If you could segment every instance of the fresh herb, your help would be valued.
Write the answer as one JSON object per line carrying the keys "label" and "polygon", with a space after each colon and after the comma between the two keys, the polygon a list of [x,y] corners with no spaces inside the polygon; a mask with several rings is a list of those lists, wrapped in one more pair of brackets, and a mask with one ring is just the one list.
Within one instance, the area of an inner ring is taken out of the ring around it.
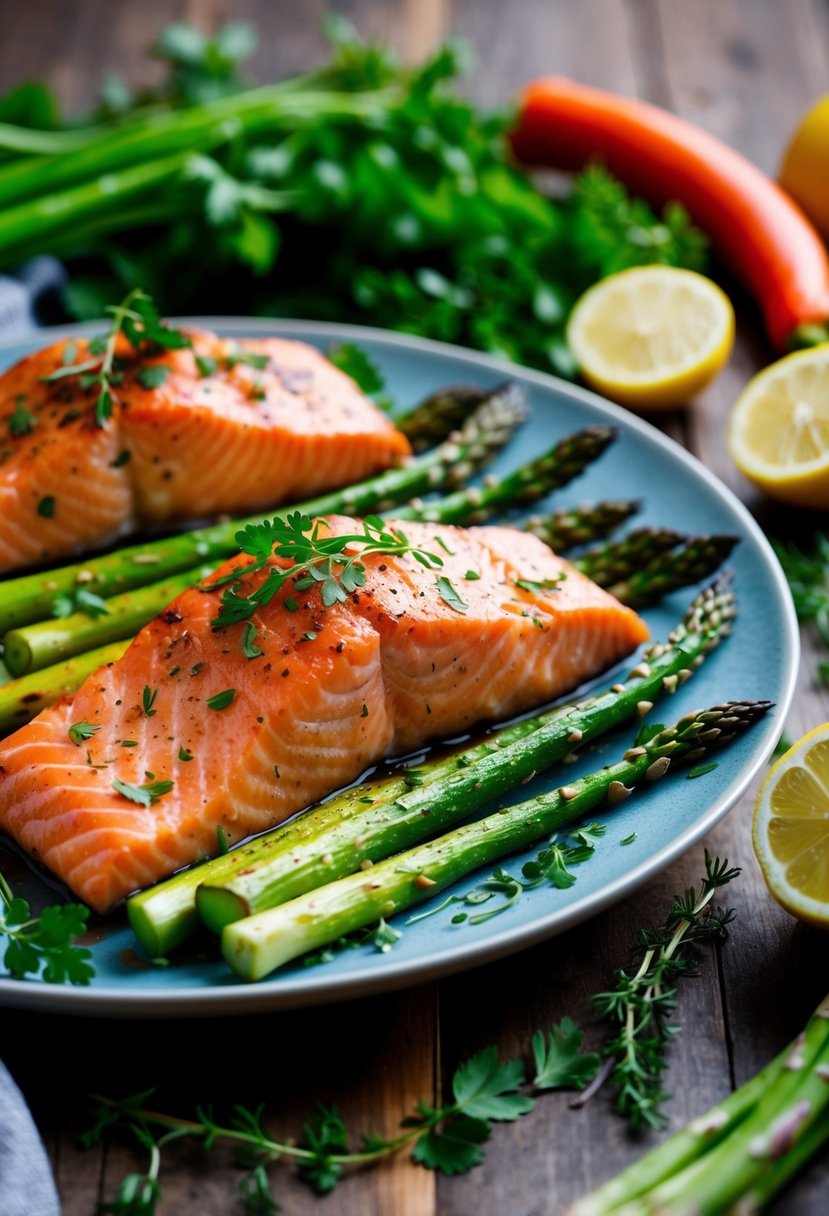
{"label": "fresh herb", "polygon": [[625,846],[632,844],[637,838],[637,834],[638,833],[634,832],[624,838],[620,839],[620,845]]}
{"label": "fresh herb", "polygon": [[196,366],[200,377],[205,378],[215,375],[218,369],[218,362],[214,357],[208,356],[197,355],[195,357]]}
{"label": "fresh herb", "polygon": [[157,699],[158,693],[157,689],[150,689],[149,686],[145,686],[142,693],[142,708],[144,716],[147,718],[154,716],[157,711],[154,707]]}
{"label": "fresh herb", "polygon": [[789,751],[793,745],[792,740],[785,731],[781,735],[774,749],[770,758],[769,763],[776,759],[781,757]]}
{"label": "fresh herb", "polygon": [[38,503],[36,508],[38,516],[49,519],[54,518],[56,506],[56,497],[49,495],[41,498]]}
{"label": "fresh herb", "polygon": [[71,903],[46,906],[38,916],[33,916],[29,903],[21,897],[15,896],[6,878],[0,872],[0,937],[7,939],[2,962],[12,978],[23,980],[29,975],[36,976],[48,983],[68,983],[86,986],[94,976],[90,950],[74,944],[87,928],[89,910],[81,904]]}
{"label": "fresh herb", "polygon": [[[221,611],[212,623],[217,628],[246,620],[259,606],[267,605],[290,579],[298,591],[304,591],[319,583],[324,606],[328,607],[347,598],[365,584],[366,576],[360,557],[367,553],[402,555],[410,554],[425,567],[440,567],[441,559],[410,544],[402,530],[387,528],[379,518],[370,516],[363,519],[363,533],[335,536],[321,535],[324,521],[311,519],[300,512],[293,512],[284,517],[247,526],[235,536],[242,552],[256,559],[245,568],[246,576],[263,568],[273,554],[290,562],[288,567],[272,567],[263,582],[248,595],[239,594],[238,573],[227,576],[230,586],[222,595]],[[345,550],[354,544],[360,547],[360,552],[346,557]]]}
{"label": "fresh herb", "polygon": [[235,349],[225,357],[225,364],[228,369],[231,370],[238,365],[244,365],[259,370],[263,370],[267,368],[269,363],[269,356],[265,354],[260,354],[239,349]]}
{"label": "fresh herb", "polygon": [[695,767],[690,770],[687,775],[688,779],[694,779],[705,775],[710,772],[715,770],[718,766],[718,762],[711,762],[706,764]]}
{"label": "fresh herb", "polygon": [[312,631],[307,631],[299,639],[300,643],[314,641],[317,637],[317,633]]}
{"label": "fresh herb", "polygon": [[[69,377],[79,379],[83,388],[95,388],[97,394],[95,412],[98,427],[105,426],[112,413],[114,395],[113,390],[120,381],[121,373],[116,367],[116,352],[118,339],[121,334],[137,353],[145,349],[154,354],[158,349],[181,349],[192,345],[190,338],[183,333],[163,324],[152,299],[141,289],[135,288],[117,305],[106,308],[112,318],[108,333],[89,340],[88,348],[91,358],[80,363],[71,363],[43,378],[49,383]],[[149,374],[151,381],[160,369],[145,368],[136,373],[140,377],[142,371]],[[160,384],[169,370],[165,368]],[[157,386],[151,382],[146,387]]]}
{"label": "fresh herb", "polygon": [[25,396],[19,395],[16,399],[14,410],[8,421],[9,430],[11,437],[21,437],[30,434],[37,424],[37,417],[25,408]]}
{"label": "fresh herb", "polygon": [[167,365],[155,364],[141,367],[136,372],[136,378],[141,385],[148,390],[158,388],[164,384],[171,370]]}
{"label": "fresh herb", "polygon": [[456,611],[463,613],[467,612],[469,607],[468,603],[464,601],[448,578],[441,576],[436,581],[436,586],[441,599]]}
{"label": "fresh herb", "polygon": [[85,721],[79,721],[70,725],[68,729],[68,736],[71,742],[78,747],[82,742],[91,738],[101,729],[100,724],[92,724]]}
{"label": "fresh herb", "polygon": [[181,745],[178,752],[178,759],[183,762],[193,761],[194,755],[189,749],[182,745]]}
{"label": "fresh herb", "polygon": [[350,377],[366,395],[374,399],[378,406],[388,412],[393,407],[386,393],[386,384],[382,373],[363,348],[353,343],[344,343],[329,350],[326,355],[334,365]]}
{"label": "fresh herb", "polygon": [[540,595],[547,591],[558,589],[562,581],[566,578],[566,574],[561,573],[554,579],[544,579],[539,581],[521,578],[515,580],[515,585],[519,588],[535,595]]}
{"label": "fresh herb", "polygon": [[616,1089],[616,1109],[635,1130],[647,1125],[658,1129],[666,1122],[661,1107],[668,1096],[661,1085],[668,1042],[679,1028],[670,1022],[676,1007],[676,978],[696,974],[697,965],[688,948],[697,943],[723,940],[734,912],[709,909],[715,893],[741,873],[705,850],[705,875],[697,892],[693,887],[674,899],[662,928],[642,931],[632,967],[617,972],[614,989],[594,996],[594,1004],[601,1015],[619,1028],[606,1045],[604,1054],[614,1062],[610,1077]]}
{"label": "fresh herb", "polygon": [[[220,1123],[210,1107],[197,1107],[194,1119],[182,1118],[147,1107],[152,1089],[120,1101],[95,1096],[94,1123],[81,1137],[86,1148],[99,1143],[104,1132],[122,1129],[133,1135],[150,1156],[147,1174],[130,1176],[123,1182],[111,1210],[124,1213],[154,1210],[117,1205],[147,1190],[154,1205],[160,1198],[158,1181],[161,1152],[172,1140],[185,1137],[201,1142],[208,1151],[222,1141],[244,1151],[240,1163],[249,1171],[242,1185],[243,1193],[257,1196],[258,1212],[277,1210],[266,1167],[277,1161],[296,1163],[300,1176],[319,1194],[329,1194],[343,1178],[345,1169],[376,1164],[409,1147],[414,1162],[447,1175],[464,1174],[482,1162],[495,1122],[514,1122],[535,1108],[521,1059],[500,1060],[496,1047],[486,1047],[456,1068],[451,1081],[451,1095],[445,1105],[419,1100],[412,1114],[401,1121],[399,1134],[387,1138],[373,1133],[363,1136],[361,1148],[351,1149],[349,1132],[335,1108],[317,1102],[299,1138],[276,1139],[264,1128],[264,1107],[234,1106],[229,1120]],[[538,1030],[532,1039],[536,1072],[532,1087],[536,1090],[583,1089],[595,1073],[599,1057],[581,1052],[582,1033],[567,1017],[545,1034]],[[152,1128],[160,1128],[158,1138],[153,1137]]]}
{"label": "fresh herb", "polygon": [[123,449],[110,463],[109,467],[116,468],[120,468],[126,465],[131,459],[131,452],[127,449]]}
{"label": "fresh herb", "polygon": [[112,785],[114,789],[129,800],[145,807],[154,806],[161,798],[172,790],[174,786],[174,782],[170,780],[163,780],[145,783],[141,786],[125,782],[118,778],[113,778]]}
{"label": "fresh herb", "polygon": [[570,1017],[565,1017],[545,1035],[539,1030],[533,1035],[532,1044],[536,1072],[532,1084],[538,1089],[583,1089],[594,1077],[598,1071],[601,1061],[600,1055],[593,1053],[583,1053],[581,1049],[583,1034]]}
{"label": "fresh herb", "polygon": [[[774,543],[774,548],[788,582],[797,616],[800,621],[813,623],[820,642],[829,650],[829,537],[817,532],[809,549],[804,550],[792,544]],[[829,682],[829,661],[824,660],[819,663],[817,673],[819,681],[825,683]]]}
{"label": "fresh herb", "polygon": [[236,693],[236,689],[226,689],[214,695],[207,699],[206,704],[209,709],[218,711],[226,708],[231,704],[235,697]]}
{"label": "fresh herb", "polygon": [[227,836],[221,824],[219,824],[216,829],[217,839],[217,847],[219,856],[226,855],[229,851],[229,844]]}
{"label": "fresh herb", "polygon": [[85,588],[81,587],[73,593],[59,593],[52,602],[53,617],[64,618],[77,613],[84,613],[93,619],[101,617],[110,613],[106,600]]}
{"label": "fresh herb", "polygon": [[243,634],[243,653],[247,659],[253,659],[263,656],[264,652],[257,643],[257,629],[253,622],[247,621]]}

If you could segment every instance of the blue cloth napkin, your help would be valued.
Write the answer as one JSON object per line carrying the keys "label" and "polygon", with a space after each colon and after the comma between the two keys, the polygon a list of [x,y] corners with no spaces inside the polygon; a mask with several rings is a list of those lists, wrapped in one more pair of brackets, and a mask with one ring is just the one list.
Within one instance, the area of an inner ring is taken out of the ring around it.
{"label": "blue cloth napkin", "polygon": [[67,281],[66,271],[60,262],[51,256],[43,255],[32,259],[22,265],[14,276],[0,274],[0,341],[13,341],[27,336],[41,325],[38,312],[43,299],[56,297]]}
{"label": "blue cloth napkin", "polygon": [[49,1162],[44,1148],[22,1095],[4,1066],[0,1062],[0,1212],[5,1216],[60,1216],[60,1206]]}

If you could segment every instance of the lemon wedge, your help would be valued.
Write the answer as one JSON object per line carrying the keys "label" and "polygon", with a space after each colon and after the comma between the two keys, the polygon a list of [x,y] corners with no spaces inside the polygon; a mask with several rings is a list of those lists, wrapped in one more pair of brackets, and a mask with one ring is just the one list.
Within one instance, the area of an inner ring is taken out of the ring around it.
{"label": "lemon wedge", "polygon": [[784,357],[756,375],[745,388],[733,408],[729,424],[728,443],[732,458],[742,472],[772,497],[792,505],[817,509],[829,509],[829,343]]}
{"label": "lemon wedge", "polygon": [[591,287],[578,301],[568,322],[567,341],[587,383],[610,398],[643,413],[659,412],[685,405],[717,375],[729,357],[734,341],[734,313],[729,299],[711,280],[691,271],[657,265],[632,269],[610,276]]}
{"label": "lemon wedge", "polygon": [[754,849],[771,893],[780,904],[798,918],[829,928],[829,726],[828,722],[808,733],[778,760],[767,774],[755,803],[753,825]]}

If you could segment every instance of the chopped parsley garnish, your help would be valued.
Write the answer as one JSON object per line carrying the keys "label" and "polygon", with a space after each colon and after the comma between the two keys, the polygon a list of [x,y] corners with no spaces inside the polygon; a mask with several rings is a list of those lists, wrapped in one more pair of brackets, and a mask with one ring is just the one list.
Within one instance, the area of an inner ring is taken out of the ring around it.
{"label": "chopped parsley garnish", "polygon": [[218,365],[217,361],[214,357],[208,356],[195,355],[195,362],[200,377],[205,378],[215,375],[218,369]]}
{"label": "chopped parsley garnish", "polygon": [[174,786],[174,782],[170,780],[165,780],[146,783],[140,786],[123,781],[118,778],[113,778],[112,785],[114,789],[129,800],[145,807],[149,807],[156,804],[160,798],[171,791]]}
{"label": "chopped parsley garnish", "polygon": [[54,517],[56,506],[56,498],[53,496],[44,496],[39,501],[37,507],[37,514],[42,517],[50,519]]}
{"label": "chopped parsley garnish", "polygon": [[138,742],[133,740],[122,740],[120,746],[123,747],[129,747],[129,748],[138,746]]}
{"label": "chopped parsley garnish", "polygon": [[16,400],[14,411],[9,419],[9,431],[12,437],[20,437],[30,434],[37,424],[37,417],[25,408],[25,396],[19,395]]}
{"label": "chopped parsley garnish", "polygon": [[620,845],[625,846],[630,844],[634,842],[637,838],[637,833],[633,832],[628,836],[620,840]]}
{"label": "chopped parsley garnish", "polygon": [[467,581],[471,581],[480,580],[481,576],[477,571],[470,569],[465,573],[464,578]]}
{"label": "chopped parsley garnish", "polygon": [[440,576],[436,581],[436,585],[441,599],[456,611],[463,613],[467,611],[469,606],[458,593],[449,579],[444,576]]}
{"label": "chopped parsley garnish", "polygon": [[149,718],[155,715],[156,711],[154,707],[158,694],[158,689],[151,690],[149,686],[145,686],[142,695],[142,705],[144,716]]}
{"label": "chopped parsley garnish", "polygon": [[265,652],[257,645],[257,630],[255,625],[250,621],[246,623],[243,638],[243,651],[246,658],[253,659],[263,656]]}
{"label": "chopped parsley garnish", "polygon": [[[327,607],[345,600],[366,583],[365,567],[360,559],[366,553],[410,554],[422,565],[432,568],[443,566],[441,558],[412,546],[401,529],[389,530],[377,516],[371,516],[363,520],[363,533],[340,535],[321,535],[322,522],[297,511],[283,517],[248,526],[235,535],[242,551],[255,559],[245,570],[246,576],[266,566],[272,554],[293,562],[289,567],[272,567],[263,582],[248,595],[239,595],[238,575],[235,571],[212,586],[217,587],[224,581],[233,584],[223,592],[220,613],[211,623],[217,628],[245,621],[260,606],[267,605],[289,580],[294,579],[296,590],[301,592],[319,584],[323,603]],[[350,556],[343,551],[350,545],[360,545],[360,551]]]}
{"label": "chopped parsley garnish", "polygon": [[120,468],[126,465],[131,459],[131,453],[128,449],[124,449],[116,456],[114,460],[110,462],[110,467],[115,468]]}
{"label": "chopped parsley garnish", "polygon": [[718,762],[711,762],[691,769],[687,775],[688,779],[692,779],[700,777],[712,771],[718,767]]}
{"label": "chopped parsley garnish", "polygon": [[517,587],[532,594],[541,594],[546,591],[554,590],[558,589],[559,585],[567,576],[562,572],[554,579],[535,580],[525,579],[516,579],[515,584]]}
{"label": "chopped parsley garnish", "polygon": [[231,704],[236,694],[236,689],[226,689],[210,697],[206,702],[207,707],[213,710],[223,710]]}
{"label": "chopped parsley garnish", "polygon": [[68,735],[71,742],[78,746],[85,740],[92,738],[100,728],[100,724],[92,724],[85,721],[80,721],[70,725],[68,729]]}
{"label": "chopped parsley garnish", "polygon": [[225,362],[229,371],[240,364],[245,365],[258,370],[263,370],[268,367],[269,361],[269,355],[239,350],[234,350],[226,356]]}
{"label": "chopped parsley garnish", "polygon": [[136,378],[141,385],[148,390],[158,388],[164,384],[171,370],[168,366],[159,364],[140,367],[136,373]]}
{"label": "chopped parsley garnish", "polygon": [[193,760],[194,756],[191,751],[182,745],[179,749],[178,756],[179,760],[183,762],[188,762]]}

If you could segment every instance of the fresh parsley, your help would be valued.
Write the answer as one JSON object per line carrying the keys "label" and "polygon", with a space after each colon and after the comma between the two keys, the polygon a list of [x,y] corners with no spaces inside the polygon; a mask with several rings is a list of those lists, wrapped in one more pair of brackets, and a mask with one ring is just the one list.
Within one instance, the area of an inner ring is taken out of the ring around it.
{"label": "fresh parsley", "polygon": [[136,372],[136,378],[144,389],[151,390],[160,387],[165,383],[169,375],[171,369],[167,366],[162,364],[153,364],[138,368]]}
{"label": "fresh parsley", "polygon": [[244,655],[248,659],[253,659],[264,656],[264,652],[261,647],[257,644],[257,629],[253,622],[248,621],[245,626],[242,642]]}
{"label": "fresh parsley", "polygon": [[38,503],[36,509],[39,516],[49,519],[53,518],[55,514],[57,500],[54,496],[48,495],[41,498]]}
{"label": "fresh parsley", "polygon": [[441,599],[451,608],[460,613],[464,613],[468,611],[469,605],[459,594],[449,579],[444,576],[440,576],[436,581],[436,586]]}
{"label": "fresh parsley", "polygon": [[9,432],[12,437],[22,437],[31,433],[37,424],[37,417],[25,407],[25,398],[22,394],[16,398],[14,410],[8,421]]}
{"label": "fresh parsley", "polygon": [[[288,566],[272,566],[263,582],[247,595],[240,594],[241,584],[237,572],[225,577],[230,584],[221,597],[221,610],[211,624],[217,628],[245,621],[259,607],[267,604],[290,580],[298,593],[319,585],[324,607],[328,607],[347,598],[365,584],[366,576],[361,557],[369,552],[400,556],[410,554],[425,567],[442,567],[440,558],[411,544],[401,529],[388,528],[378,517],[370,516],[363,520],[363,533],[340,535],[323,535],[324,523],[297,511],[262,523],[248,525],[235,536],[242,552],[255,559],[244,570],[246,576],[265,567],[273,554],[288,561]],[[345,551],[351,546],[359,546],[359,551],[347,556]]]}
{"label": "fresh parsley", "polygon": [[206,704],[209,709],[218,711],[226,708],[231,704],[235,697],[236,693],[236,689],[226,689],[214,695],[207,699]]}
{"label": "fresh parsley", "polygon": [[5,877],[0,872],[0,943],[4,938],[3,964],[9,975],[22,981],[29,976],[38,976],[47,983],[70,983],[76,985],[87,985],[94,975],[90,950],[75,944],[87,927],[89,912],[82,904],[72,903],[46,906],[38,915],[34,915],[28,901],[14,894]]}
{"label": "fresh parsley", "polygon": [[602,1058],[596,1053],[583,1053],[581,1049],[583,1034],[570,1017],[565,1017],[545,1035],[538,1030],[533,1036],[532,1043],[536,1071],[533,1083],[537,1089],[564,1088],[581,1090],[592,1080],[598,1071]]}
{"label": "fresh parsley", "polygon": [[94,724],[83,721],[79,721],[70,725],[68,729],[68,736],[71,742],[78,747],[82,742],[91,738],[101,729],[100,724]]}
{"label": "fresh parsley", "polygon": [[154,806],[160,799],[174,788],[174,782],[170,780],[159,780],[138,785],[126,782],[118,778],[113,778],[112,785],[116,791],[129,800],[145,807]]}

